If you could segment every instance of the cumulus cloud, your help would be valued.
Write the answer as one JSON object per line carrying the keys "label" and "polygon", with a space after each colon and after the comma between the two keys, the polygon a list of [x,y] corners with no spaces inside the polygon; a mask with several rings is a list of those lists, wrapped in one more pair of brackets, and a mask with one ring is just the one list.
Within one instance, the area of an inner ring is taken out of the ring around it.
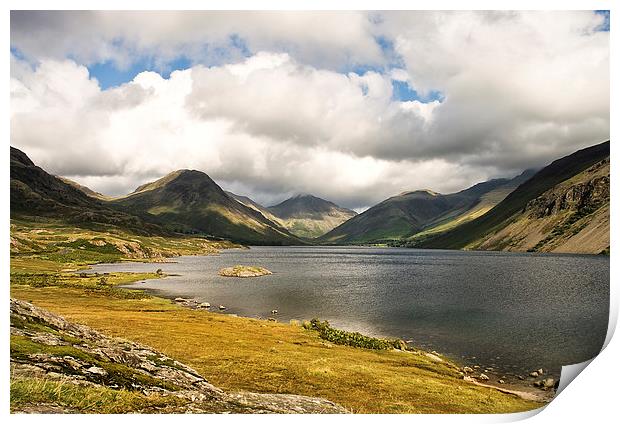
{"label": "cumulus cloud", "polygon": [[146,55],[163,64],[181,54],[195,61],[221,62],[238,59],[247,51],[276,50],[292,51],[301,60],[322,66],[339,67],[349,64],[383,64],[384,58],[372,32],[372,22],[368,13],[336,11],[328,12],[242,11],[67,11],[60,12],[43,11],[11,11],[11,43],[25,55],[32,58],[62,59],[70,55],[83,64],[111,61],[126,67],[138,56]]}
{"label": "cumulus cloud", "polygon": [[[595,31],[601,18],[590,12],[529,12],[499,13],[461,12],[361,13],[244,13],[13,12],[11,16],[11,45],[21,53],[11,57],[11,144],[24,149],[35,161],[52,172],[73,178],[105,194],[125,194],[140,184],[182,167],[204,170],[224,187],[269,205],[297,192],[310,192],[349,207],[366,207],[402,191],[427,188],[442,192],[455,191],[487,178],[515,174],[609,137],[609,34]],[[119,87],[102,90],[85,65],[110,60],[126,65],[136,55],[151,55],[164,63],[179,54],[192,56],[194,65],[164,78],[159,72],[143,72]],[[399,99],[393,88],[393,82],[405,83],[419,98]],[[205,51],[217,46],[226,51],[215,61],[205,59]],[[439,100],[425,101],[434,91],[442,93]],[[353,73],[350,64],[369,65]]]}

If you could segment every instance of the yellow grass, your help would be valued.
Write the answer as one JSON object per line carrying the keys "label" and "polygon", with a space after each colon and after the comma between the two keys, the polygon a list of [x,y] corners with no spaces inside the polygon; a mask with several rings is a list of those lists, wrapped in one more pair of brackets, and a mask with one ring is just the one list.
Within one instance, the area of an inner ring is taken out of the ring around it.
{"label": "yellow grass", "polygon": [[161,298],[133,299],[114,298],[86,291],[80,288],[50,287],[32,287],[24,285],[12,285],[11,295],[58,313],[73,321],[86,324],[107,334],[141,342],[193,367],[214,384],[224,389],[276,393],[290,393],[323,397],[343,405],[353,412],[376,413],[485,413],[522,411],[542,406],[492,389],[479,387],[458,378],[458,372],[452,364],[435,362],[423,355],[397,351],[377,351],[333,345],[320,339],[316,333],[298,326],[185,309]]}

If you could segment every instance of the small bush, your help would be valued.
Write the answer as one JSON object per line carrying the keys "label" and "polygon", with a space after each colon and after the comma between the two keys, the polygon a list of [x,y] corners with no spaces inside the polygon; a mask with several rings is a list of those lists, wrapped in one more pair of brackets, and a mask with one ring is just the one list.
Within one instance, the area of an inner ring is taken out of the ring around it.
{"label": "small bush", "polygon": [[391,340],[369,337],[357,332],[349,332],[337,329],[331,327],[327,321],[322,322],[316,318],[308,322],[304,320],[303,327],[306,329],[317,331],[320,338],[336,344],[377,350],[398,349],[403,349],[405,343],[400,340],[396,339]]}

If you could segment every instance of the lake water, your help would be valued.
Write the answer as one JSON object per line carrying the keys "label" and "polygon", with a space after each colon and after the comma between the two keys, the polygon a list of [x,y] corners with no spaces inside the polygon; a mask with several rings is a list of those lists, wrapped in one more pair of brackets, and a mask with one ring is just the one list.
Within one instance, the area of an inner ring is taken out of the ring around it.
{"label": "lake water", "polygon": [[[278,309],[278,320],[321,318],[336,327],[377,336],[396,337],[409,340],[415,345],[447,355],[463,363],[492,367],[510,377],[543,367],[558,377],[561,366],[590,359],[599,352],[606,335],[609,306],[609,257],[493,252],[476,252],[354,247],[254,247],[249,250],[225,250],[219,256],[175,257],[176,263],[154,264],[136,263],[104,264],[93,267],[96,272],[129,271],[153,271],[158,268],[177,276],[137,283],[129,287],[147,290],[164,297],[189,297],[215,305],[227,306],[226,312],[251,317],[269,317],[271,309]],[[219,277],[218,269],[236,264],[265,266],[273,275],[247,279]]]}

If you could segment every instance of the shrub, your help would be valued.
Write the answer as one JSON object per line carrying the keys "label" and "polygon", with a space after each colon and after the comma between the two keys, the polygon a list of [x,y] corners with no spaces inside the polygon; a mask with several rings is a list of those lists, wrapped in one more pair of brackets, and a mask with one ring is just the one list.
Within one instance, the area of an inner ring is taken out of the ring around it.
{"label": "shrub", "polygon": [[331,327],[327,321],[322,322],[316,318],[308,322],[305,320],[302,327],[319,332],[319,337],[336,344],[362,348],[379,350],[394,349],[402,350],[405,346],[403,341],[396,339],[385,339],[370,337],[357,332],[349,332],[337,329]]}

